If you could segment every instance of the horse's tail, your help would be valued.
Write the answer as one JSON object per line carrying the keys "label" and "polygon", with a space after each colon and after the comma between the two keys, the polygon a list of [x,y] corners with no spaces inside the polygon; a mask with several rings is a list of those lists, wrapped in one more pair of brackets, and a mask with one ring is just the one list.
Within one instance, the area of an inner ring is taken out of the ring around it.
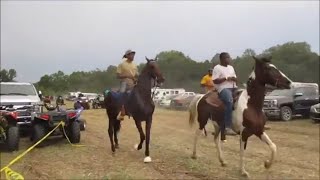
{"label": "horse's tail", "polygon": [[189,123],[190,127],[192,127],[195,121],[195,120],[198,116],[198,104],[200,100],[201,100],[204,95],[200,94],[201,95],[196,95],[192,100],[189,106]]}

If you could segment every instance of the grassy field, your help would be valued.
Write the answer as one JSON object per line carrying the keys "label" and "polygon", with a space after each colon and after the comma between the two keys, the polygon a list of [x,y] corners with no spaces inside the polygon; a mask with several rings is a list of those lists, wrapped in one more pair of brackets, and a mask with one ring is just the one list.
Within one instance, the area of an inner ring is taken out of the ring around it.
{"label": "grassy field", "polygon": [[[11,167],[14,170],[20,173],[27,179],[147,179],[239,179],[239,145],[238,136],[227,137],[228,141],[222,145],[228,167],[220,167],[212,134],[207,137],[201,136],[198,145],[198,160],[191,159],[193,137],[195,129],[188,126],[187,112],[165,110],[157,108],[154,116],[150,149],[153,162],[149,164],[143,164],[144,148],[140,151],[134,150],[133,145],[139,141],[139,135],[132,119],[125,118],[120,134],[120,149],[113,156],[111,152],[107,131],[107,118],[105,110],[101,109],[84,111],[83,116],[87,121],[87,130],[81,133],[81,143],[86,147],[72,147],[66,140],[59,137],[52,137],[48,140],[50,145],[43,148],[36,148]],[[310,120],[295,120],[290,122],[267,122],[271,129],[266,132],[278,147],[278,154],[274,165],[268,172],[264,169],[263,162],[269,157],[270,153],[268,146],[255,137],[250,137],[245,155],[245,165],[252,179],[264,179],[268,178],[279,179],[319,179],[319,125],[314,123]],[[1,153],[1,168],[31,145],[30,140],[26,137],[21,139],[20,151],[11,153]],[[213,128],[211,124],[207,124],[207,130],[212,132]],[[5,178],[3,173],[0,178]]]}

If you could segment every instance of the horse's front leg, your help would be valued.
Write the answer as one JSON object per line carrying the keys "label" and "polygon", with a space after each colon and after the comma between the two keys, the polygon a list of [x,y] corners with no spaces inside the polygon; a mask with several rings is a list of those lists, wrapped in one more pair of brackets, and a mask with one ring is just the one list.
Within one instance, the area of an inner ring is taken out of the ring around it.
{"label": "horse's front leg", "polygon": [[119,149],[118,134],[119,134],[121,123],[120,125],[121,122],[117,120],[116,122],[115,120],[114,129],[114,136],[115,148],[118,149]]}
{"label": "horse's front leg", "polygon": [[270,148],[272,153],[271,156],[270,160],[266,160],[264,166],[265,164],[265,168],[268,169],[270,168],[274,160],[276,155],[277,149],[276,145],[274,144],[265,132],[264,131],[260,137],[261,140],[267,144]]}
{"label": "horse's front leg", "polygon": [[147,163],[151,162],[152,160],[150,156],[149,147],[150,141],[151,131],[152,121],[152,117],[149,117],[147,121],[146,122],[146,142],[145,146],[146,144],[145,155],[144,162]]}
{"label": "horse's front leg", "polygon": [[248,138],[252,135],[245,127],[244,129],[240,131],[240,167],[241,175],[248,177],[249,177],[249,173],[245,170],[244,163],[244,152],[246,148]]}
{"label": "horse's front leg", "polygon": [[115,150],[115,147],[113,137],[113,133],[114,129],[113,125],[114,125],[113,123],[114,119],[111,119],[113,118],[109,115],[107,116],[109,116],[108,120],[109,118],[109,122],[108,133],[109,137],[111,146],[111,149],[114,154]]}
{"label": "horse's front leg", "polygon": [[145,135],[142,128],[141,124],[141,120],[140,119],[136,120],[135,118],[135,123],[140,135],[140,143],[135,145],[135,148],[136,150],[140,150],[142,147],[143,143],[145,139]]}

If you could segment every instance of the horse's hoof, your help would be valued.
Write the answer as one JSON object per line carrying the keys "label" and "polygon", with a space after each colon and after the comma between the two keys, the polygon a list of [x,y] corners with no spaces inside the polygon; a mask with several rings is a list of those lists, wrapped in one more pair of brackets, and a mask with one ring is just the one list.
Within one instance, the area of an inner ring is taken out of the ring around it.
{"label": "horse's hoof", "polygon": [[227,165],[228,164],[223,161],[220,162],[222,167],[226,167]]}
{"label": "horse's hoof", "polygon": [[115,149],[119,149],[119,145],[117,143],[115,146]]}
{"label": "horse's hoof", "polygon": [[243,170],[241,172],[241,176],[249,178],[249,173],[247,171]]}
{"label": "horse's hoof", "polygon": [[193,154],[192,154],[191,158],[193,159],[197,159],[197,155]]}
{"label": "horse's hoof", "polygon": [[148,156],[144,158],[144,163],[150,163],[152,160],[150,156]]}
{"label": "horse's hoof", "polygon": [[136,144],[135,143],[134,148],[135,150],[139,150],[138,147],[140,145]]}
{"label": "horse's hoof", "polygon": [[267,159],[264,163],[265,168],[268,169],[271,167],[271,162],[268,160]]}

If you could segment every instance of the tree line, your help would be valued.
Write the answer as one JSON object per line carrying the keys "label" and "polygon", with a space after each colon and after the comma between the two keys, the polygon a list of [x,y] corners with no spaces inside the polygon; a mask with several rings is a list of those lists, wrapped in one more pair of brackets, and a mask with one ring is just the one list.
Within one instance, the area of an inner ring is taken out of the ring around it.
{"label": "tree line", "polygon": [[[77,71],[68,75],[61,71],[49,75],[47,74],[41,77],[39,81],[34,85],[46,95],[54,95],[63,94],[71,91],[94,92],[101,93],[106,89],[119,87],[119,81],[116,77],[116,66],[110,65],[106,70],[97,69],[92,71]],[[160,52],[157,56],[158,58],[158,64],[163,74],[166,78],[163,88],[184,88],[188,91],[201,92],[200,83],[201,78],[207,73],[208,69],[219,63],[219,53],[217,53],[209,60],[196,61],[187,56],[182,52],[172,50]],[[294,81],[301,82],[308,82],[319,83],[319,55],[316,53],[311,51],[311,48],[309,44],[305,42],[289,42],[284,44],[271,47],[261,52],[264,54],[268,54],[272,56],[272,63],[278,67],[281,71]],[[234,66],[239,82],[239,86],[246,82],[254,64],[254,61],[251,56],[256,54],[253,49],[246,49],[242,55],[233,59],[232,64]],[[137,66],[140,72],[145,63],[142,63]]]}

